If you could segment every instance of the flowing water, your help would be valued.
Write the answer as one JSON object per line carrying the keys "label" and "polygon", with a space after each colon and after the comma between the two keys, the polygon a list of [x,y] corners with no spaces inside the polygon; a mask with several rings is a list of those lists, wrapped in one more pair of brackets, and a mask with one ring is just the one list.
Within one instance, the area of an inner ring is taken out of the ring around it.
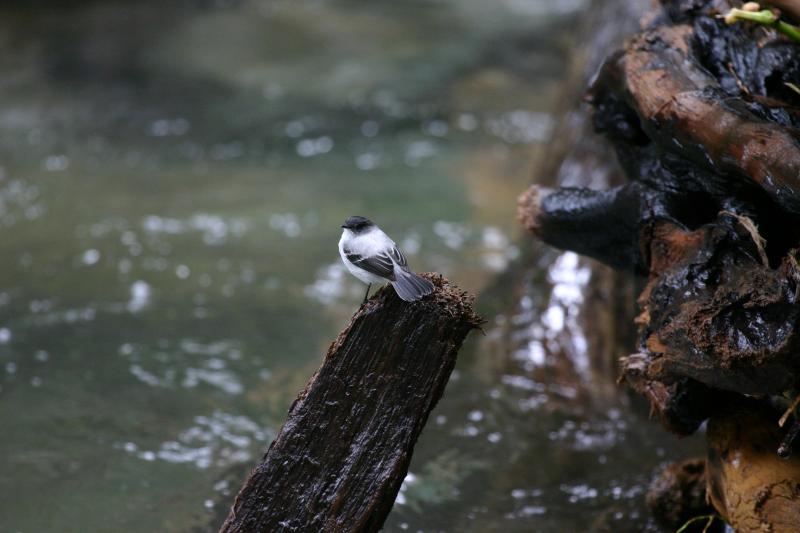
{"label": "flowing water", "polygon": [[[0,27],[0,467],[0,532],[181,532],[214,530],[247,471],[279,428],[290,402],[318,365],[328,344],[359,304],[364,287],[344,273],[336,249],[341,221],[350,213],[371,216],[400,244],[417,270],[436,270],[479,296],[478,307],[490,320],[485,338],[475,334],[466,344],[448,389],[423,434],[386,531],[574,531],[649,527],[642,496],[653,467],[682,452],[613,388],[613,375],[599,381],[588,372],[586,337],[576,317],[590,272],[575,254],[546,251],[539,259],[522,261],[514,213],[515,196],[524,188],[553,123],[552,110],[584,1],[529,0],[410,0],[404,1],[302,0],[143,2],[113,1],[3,6]],[[503,276],[534,267],[514,296]],[[555,359],[570,363],[554,377]]]}

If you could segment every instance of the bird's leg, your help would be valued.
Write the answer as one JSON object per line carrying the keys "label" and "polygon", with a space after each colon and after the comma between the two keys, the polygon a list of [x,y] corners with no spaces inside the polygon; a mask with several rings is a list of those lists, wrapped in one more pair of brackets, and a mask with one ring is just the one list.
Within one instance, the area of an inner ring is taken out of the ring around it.
{"label": "bird's leg", "polygon": [[369,283],[363,300],[362,305],[366,303],[368,299],[369,292],[371,287],[371,283]]}

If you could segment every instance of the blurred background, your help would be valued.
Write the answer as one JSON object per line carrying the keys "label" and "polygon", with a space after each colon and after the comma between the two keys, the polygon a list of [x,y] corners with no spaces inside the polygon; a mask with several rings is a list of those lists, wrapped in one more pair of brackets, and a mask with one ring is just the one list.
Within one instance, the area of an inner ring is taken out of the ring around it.
{"label": "blurred background", "polygon": [[336,247],[345,216],[368,215],[394,237],[417,271],[437,271],[478,296],[478,308],[489,320],[486,336],[474,335],[465,346],[445,396],[428,423],[385,531],[563,531],[652,528],[643,503],[650,470],[679,451],[615,389],[612,375],[593,376],[582,326],[576,317],[591,272],[575,254],[545,250],[535,264],[519,258],[530,245],[518,235],[514,207],[554,126],[553,110],[576,38],[576,21],[589,6],[586,0],[408,0],[404,1],[274,0],[147,2],[146,1],[2,3],[0,13],[0,532],[215,532],[246,474],[269,444],[295,395],[319,364],[328,344],[357,308],[365,288],[343,270]]}

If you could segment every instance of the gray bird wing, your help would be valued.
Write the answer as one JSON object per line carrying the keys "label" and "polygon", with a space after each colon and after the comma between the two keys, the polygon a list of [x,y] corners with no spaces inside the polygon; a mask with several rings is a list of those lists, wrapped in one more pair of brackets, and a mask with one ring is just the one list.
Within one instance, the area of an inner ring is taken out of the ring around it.
{"label": "gray bird wing", "polygon": [[371,273],[391,280],[395,280],[394,269],[395,264],[405,269],[407,265],[407,260],[397,247],[393,247],[392,249],[373,256],[365,257],[345,248],[344,249],[345,256],[355,265]]}

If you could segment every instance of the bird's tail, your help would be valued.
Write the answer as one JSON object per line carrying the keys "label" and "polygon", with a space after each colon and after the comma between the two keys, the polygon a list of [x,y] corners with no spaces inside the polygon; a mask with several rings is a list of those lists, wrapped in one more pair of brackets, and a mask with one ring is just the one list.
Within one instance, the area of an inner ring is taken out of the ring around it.
{"label": "bird's tail", "polygon": [[395,278],[391,283],[397,294],[402,300],[410,302],[415,301],[434,291],[434,285],[430,281],[410,271],[396,267],[394,270]]}

